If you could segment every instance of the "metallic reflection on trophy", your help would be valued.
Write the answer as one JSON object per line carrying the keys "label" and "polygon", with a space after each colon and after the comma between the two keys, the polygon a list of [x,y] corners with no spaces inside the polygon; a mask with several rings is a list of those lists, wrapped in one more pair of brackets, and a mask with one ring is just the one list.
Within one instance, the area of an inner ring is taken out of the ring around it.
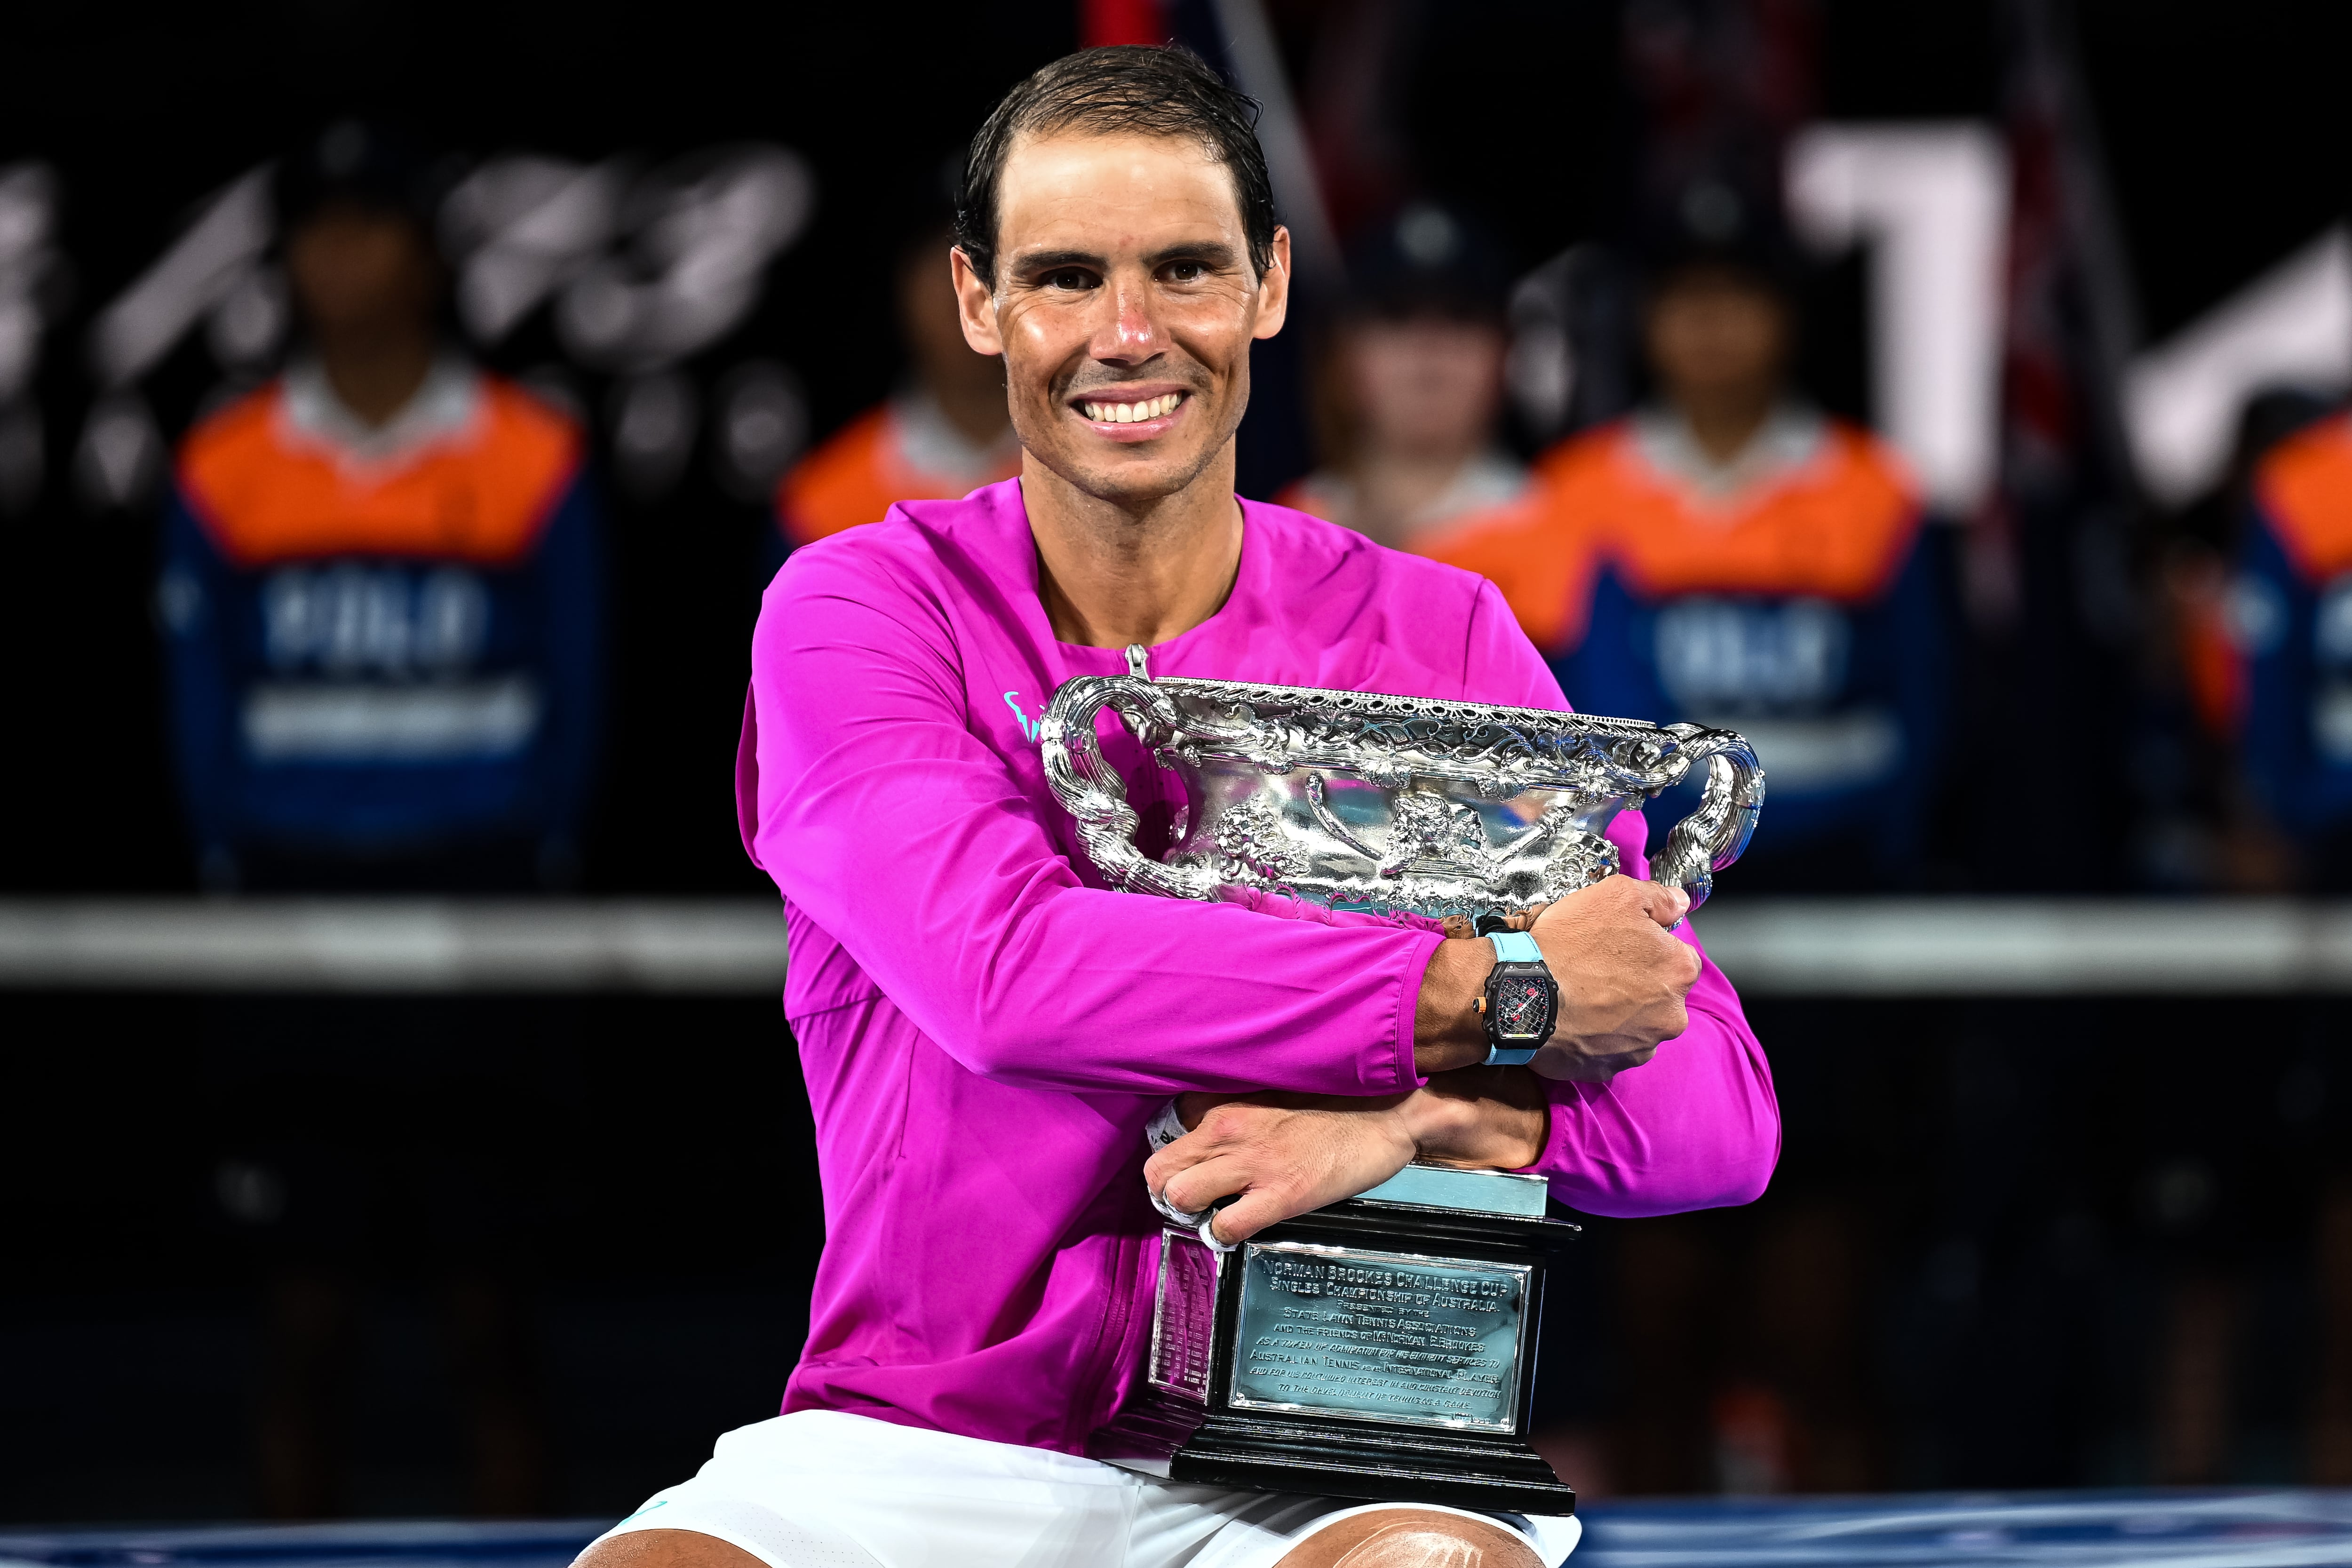
{"label": "metallic reflection on trophy", "polygon": [[[1040,730],[1047,776],[1105,879],[1127,891],[1216,900],[1244,889],[1282,892],[1333,907],[1444,916],[1508,913],[1571,894],[1620,868],[1605,830],[1617,813],[1708,765],[1700,807],[1671,830],[1650,871],[1700,901],[1749,839],[1765,783],[1747,742],[1732,731],[1447,700],[1209,680],[1147,679],[1132,648],[1129,678],[1077,678],[1056,691]],[[1159,1469],[1179,1481],[1554,1515],[1573,1511],[1574,1494],[1528,1445],[1541,1294],[1549,1264],[1579,1227],[1548,1216],[1542,1178],[1414,1164],[1370,1192],[1270,1227],[1224,1254],[1187,1228],[1165,1229],[1146,1385],[1095,1442],[1096,1456]],[[1186,788],[1169,850],[1155,860],[1132,841],[1139,819],[1100,752],[1095,721],[1110,708]]]}
{"label": "metallic reflection on trophy", "polygon": [[[1747,844],[1764,796],[1764,777],[1745,741],[1733,731],[1455,701],[1199,679],[1152,679],[1139,675],[1073,679],[1056,691],[1039,731],[1049,780],[1104,877],[1123,890],[1214,900],[1227,888],[1280,889],[1333,907],[1477,916],[1551,901],[1619,868],[1604,829],[1620,811],[1679,782],[1702,760],[1709,769],[1700,808],[1674,827],[1651,866],[1652,879],[1686,889],[1696,907]],[[1111,708],[1162,764],[1181,775],[1189,798],[1166,856],[1154,861],[1133,844],[1137,817],[1100,753],[1094,720]]]}

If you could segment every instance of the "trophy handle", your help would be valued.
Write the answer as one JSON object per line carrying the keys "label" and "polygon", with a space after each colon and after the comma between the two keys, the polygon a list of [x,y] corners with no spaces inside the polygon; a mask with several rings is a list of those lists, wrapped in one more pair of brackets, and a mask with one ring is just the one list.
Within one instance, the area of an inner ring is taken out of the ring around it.
{"label": "trophy handle", "polygon": [[1693,765],[1704,758],[1709,769],[1700,807],[1673,826],[1664,847],[1651,860],[1651,880],[1685,889],[1695,910],[1712,891],[1712,873],[1732,864],[1744,850],[1754,829],[1765,794],[1765,776],[1749,744],[1738,732],[1682,723],[1664,727],[1677,739],[1682,755]]}
{"label": "trophy handle", "polygon": [[1217,879],[1208,868],[1173,868],[1145,857],[1132,838],[1139,819],[1127,800],[1123,780],[1102,758],[1095,723],[1098,713],[1108,707],[1139,733],[1152,728],[1176,731],[1183,718],[1171,700],[1145,676],[1079,677],[1064,683],[1053,696],[1038,731],[1047,783],[1076,823],[1085,851],[1114,888],[1213,901],[1219,898]]}

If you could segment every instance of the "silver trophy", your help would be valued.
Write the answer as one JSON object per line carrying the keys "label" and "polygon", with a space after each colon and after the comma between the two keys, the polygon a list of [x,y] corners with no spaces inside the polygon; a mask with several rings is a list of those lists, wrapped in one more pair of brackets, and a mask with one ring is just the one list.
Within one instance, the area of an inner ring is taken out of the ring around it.
{"label": "silver trophy", "polygon": [[[1086,851],[1115,889],[1213,900],[1234,888],[1286,892],[1330,907],[1443,916],[1510,912],[1555,900],[1617,871],[1617,851],[1603,833],[1618,812],[1679,782],[1702,760],[1709,769],[1700,807],[1675,826],[1651,865],[1651,879],[1687,889],[1695,908],[1711,890],[1713,874],[1743,852],[1762,804],[1765,779],[1748,743],[1737,732],[1549,710],[1328,689],[1135,675],[1074,679],[1055,691],[1039,731],[1049,784],[1076,821]],[[1133,843],[1138,819],[1099,749],[1095,720],[1108,707],[1184,783],[1187,797],[1167,854],[1155,861]]]}
{"label": "silver trophy", "polygon": [[[1255,889],[1345,909],[1442,917],[1510,914],[1572,893],[1620,869],[1605,830],[1615,815],[1708,765],[1702,800],[1650,861],[1653,880],[1685,888],[1695,907],[1748,842],[1764,795],[1764,777],[1748,743],[1733,731],[1449,700],[1216,680],[1147,678],[1132,648],[1129,676],[1068,680],[1054,696],[1039,731],[1048,782],[1076,822],[1085,850],[1115,889],[1215,901]],[[1226,1254],[1193,1228],[1165,1228],[1145,1386],[1092,1445],[1097,1457],[1159,1468],[1178,1481],[1542,1514],[1572,1512],[1575,1496],[1529,1445],[1538,1324],[1547,1267],[1577,1226],[1549,1216],[1540,1177],[1414,1164],[1370,1192],[1270,1227]],[[1096,720],[1108,708],[1185,786],[1168,849],[1155,859],[1133,842],[1139,819],[1099,748]]]}

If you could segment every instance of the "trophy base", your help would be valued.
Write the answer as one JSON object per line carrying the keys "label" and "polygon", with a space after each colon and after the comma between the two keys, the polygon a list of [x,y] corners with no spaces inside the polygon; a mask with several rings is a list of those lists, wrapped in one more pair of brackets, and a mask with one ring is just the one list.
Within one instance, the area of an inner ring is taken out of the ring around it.
{"label": "trophy base", "polygon": [[1141,1465],[1179,1482],[1525,1514],[1570,1515],[1576,1494],[1528,1445],[1537,1329],[1546,1265],[1578,1227],[1544,1217],[1544,1185],[1538,1178],[1412,1166],[1374,1192],[1274,1226],[1221,1258],[1190,1231],[1165,1231],[1148,1384],[1089,1447],[1096,1458]]}
{"label": "trophy base", "polygon": [[1370,1501],[1441,1504],[1476,1511],[1551,1515],[1573,1514],[1576,1495],[1533,1450],[1517,1446],[1450,1442],[1442,1437],[1386,1432],[1360,1436],[1334,1428],[1210,1415],[1169,1460],[1169,1477],[1180,1482],[1253,1489],[1311,1493]]}

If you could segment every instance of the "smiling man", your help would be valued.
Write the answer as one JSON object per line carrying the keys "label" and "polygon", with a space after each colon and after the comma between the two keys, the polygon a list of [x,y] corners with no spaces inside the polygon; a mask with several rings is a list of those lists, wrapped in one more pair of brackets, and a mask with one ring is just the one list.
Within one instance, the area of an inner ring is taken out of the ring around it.
{"label": "smiling man", "polygon": [[[662,1493],[589,1551],[585,1568],[1266,1568],[1557,1565],[1575,1524],[1178,1485],[1090,1458],[1143,1376],[1160,1226],[1150,1194],[1189,1210],[1239,1194],[1212,1223],[1224,1242],[1378,1184],[1414,1156],[1544,1173],[1560,1198],[1595,1214],[1637,1215],[1752,1200],[1771,1171],[1779,1129],[1767,1067],[1727,984],[1681,930],[1682,895],[1622,876],[1544,909],[1530,929],[1564,995],[1558,1032],[1531,1067],[1491,1066],[1477,1008],[1496,950],[1418,921],[1107,891],[1045,783],[1035,720],[1063,680],[1128,668],[1559,708],[1558,688],[1490,585],[1297,513],[1235,499],[1233,441],[1249,396],[1249,345],[1283,326],[1290,265],[1245,100],[1181,51],[1110,47],[1066,58],[1017,86],[974,139],[951,263],[967,341],[1003,360],[1023,473],[956,502],[914,502],[796,552],[769,589],[755,640],[738,792],[746,847],[783,893],[793,960],[786,1000],[814,1111],[828,1235],[804,1350],[777,1418],[727,1435],[697,1478]],[[1129,736],[1104,737],[1156,852],[1181,803]],[[1145,1163],[1145,1131],[1174,1097],[1192,1130]],[[1638,870],[1643,824],[1628,816],[1612,834]]]}

